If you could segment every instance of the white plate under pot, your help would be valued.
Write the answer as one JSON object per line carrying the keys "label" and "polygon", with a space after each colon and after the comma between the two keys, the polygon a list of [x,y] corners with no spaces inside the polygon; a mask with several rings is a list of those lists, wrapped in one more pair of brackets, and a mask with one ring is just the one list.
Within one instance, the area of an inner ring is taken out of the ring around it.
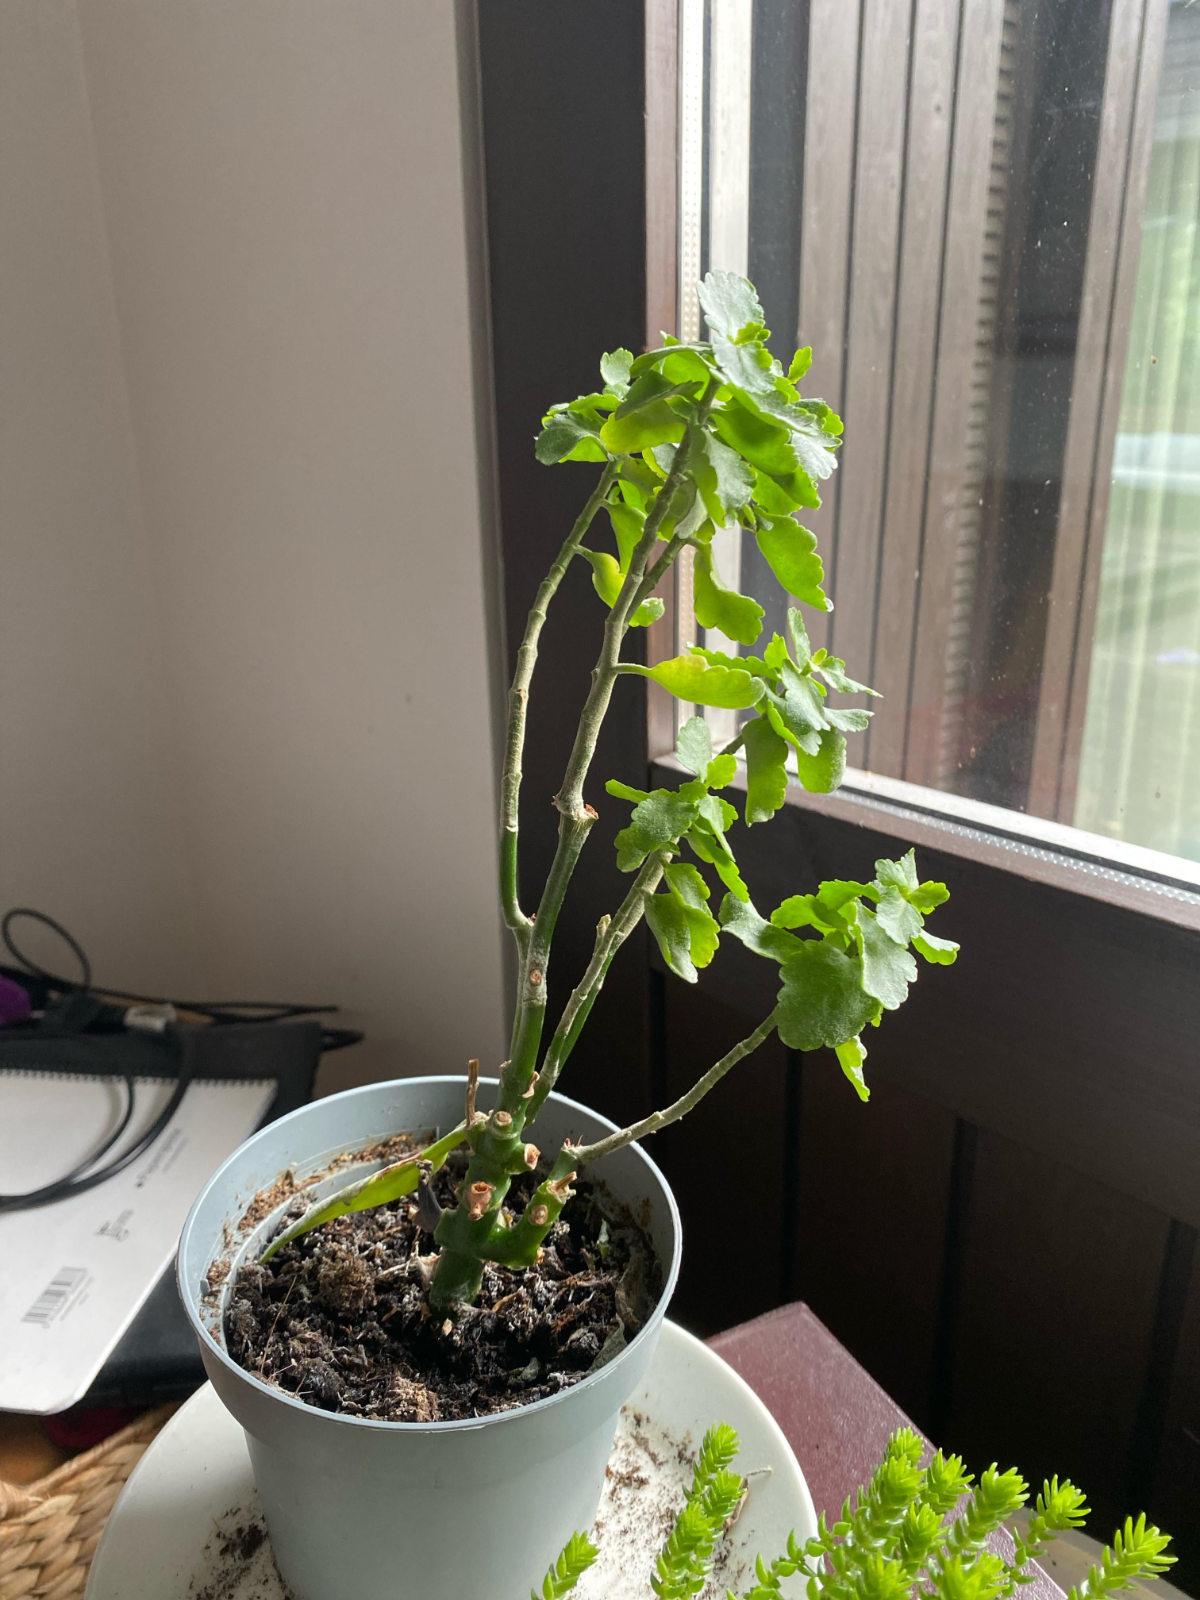
{"label": "white plate under pot", "polygon": [[[665,1502],[676,1508],[691,1474],[686,1458],[713,1421],[726,1421],[739,1432],[742,1450],[734,1467],[748,1477],[749,1491],[706,1596],[750,1586],[755,1556],[780,1554],[792,1529],[803,1540],[817,1531],[813,1503],[797,1461],[775,1420],[741,1377],[701,1342],[668,1320],[646,1378],[625,1407],[598,1522],[602,1557],[575,1591],[578,1600],[652,1600],[648,1579],[661,1534]],[[169,1422],[138,1464],[113,1509],[92,1566],[84,1600],[283,1600],[265,1542],[249,1562],[235,1554],[241,1528],[243,1545],[257,1542],[261,1525],[243,1431],[206,1384]],[[402,1553],[397,1554],[397,1600],[411,1600],[404,1587]],[[522,1593],[541,1583],[542,1573],[519,1574]],[[354,1574],[347,1573],[347,1597],[354,1594]]]}

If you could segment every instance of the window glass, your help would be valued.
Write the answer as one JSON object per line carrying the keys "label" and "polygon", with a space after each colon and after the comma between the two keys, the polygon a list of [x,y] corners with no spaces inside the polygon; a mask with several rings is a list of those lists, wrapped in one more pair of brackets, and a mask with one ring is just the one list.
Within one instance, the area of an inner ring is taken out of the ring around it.
{"label": "window glass", "polygon": [[[846,657],[850,672],[884,691],[869,733],[854,737],[849,758],[856,768],[1200,861],[1200,292],[1195,231],[1200,210],[1200,4],[1181,0],[680,0],[679,333],[703,332],[693,284],[712,265],[747,273],[756,283],[783,363],[799,343],[816,352],[805,392],[825,397],[846,420],[840,467],[813,514],[835,611],[811,618],[813,642]],[[723,576],[776,607],[766,626],[781,628],[784,608],[750,538],[730,531],[717,555]],[[683,575],[679,613],[681,643],[694,636]]]}

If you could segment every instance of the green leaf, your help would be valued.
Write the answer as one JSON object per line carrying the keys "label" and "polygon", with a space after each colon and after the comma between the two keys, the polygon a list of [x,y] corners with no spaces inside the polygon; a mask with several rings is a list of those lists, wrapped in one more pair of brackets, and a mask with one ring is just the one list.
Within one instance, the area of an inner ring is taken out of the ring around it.
{"label": "green leaf", "polygon": [[710,367],[701,354],[694,349],[685,347],[675,350],[661,359],[660,369],[665,377],[673,383],[706,383],[711,375]]}
{"label": "green leaf", "polygon": [[790,742],[798,751],[815,758],[819,756],[822,730],[828,727],[822,700],[810,677],[799,672],[790,660],[785,660],[781,668],[781,694],[767,689],[765,697],[770,722],[776,733]]}
{"label": "green leaf", "polygon": [[811,646],[803,618],[803,614],[796,607],[789,607],[787,614],[788,629],[792,644],[793,657],[797,667],[803,669],[809,666],[812,659]]}
{"label": "green leaf", "polygon": [[614,842],[618,852],[617,864],[621,871],[635,871],[652,851],[673,843],[694,824],[699,813],[696,802],[669,790],[661,789],[652,792],[635,806],[629,825],[618,833]]}
{"label": "green leaf", "polygon": [[917,978],[916,962],[905,946],[890,937],[872,912],[860,906],[858,922],[859,936],[862,943],[862,986],[868,994],[873,996],[888,1010],[897,1010],[907,997],[908,985]]}
{"label": "green leaf", "polygon": [[[625,580],[626,574],[619,566],[615,558],[608,553],[581,549],[580,553],[590,562],[593,568],[592,582],[597,593],[610,609],[616,603]],[[630,619],[629,627],[645,627],[656,621],[664,614],[665,604],[661,599],[651,598],[641,604]]]}
{"label": "green leaf", "polygon": [[708,886],[696,868],[689,863],[673,863],[666,868],[664,876],[672,893],[680,903],[688,922],[690,938],[690,954],[695,967],[702,968],[710,963],[719,946],[719,926],[706,905],[710,895]]}
{"label": "green leaf", "polygon": [[608,780],[605,786],[608,793],[613,796],[637,803],[649,798],[648,792],[631,787],[617,780]]}
{"label": "green leaf", "polygon": [[927,961],[944,965],[953,964],[961,947],[955,942],[941,939],[923,931],[913,937],[913,946]]}
{"label": "green leaf", "polygon": [[710,889],[698,869],[689,863],[671,863],[665,868],[664,876],[672,891],[685,906],[704,911],[710,896]]}
{"label": "green leaf", "polygon": [[770,370],[771,364],[769,353],[761,346],[754,343],[733,343],[719,332],[713,331],[711,343],[714,358],[723,378],[736,389],[757,396],[771,396],[774,392],[774,378]]}
{"label": "green leaf", "polygon": [[724,884],[737,899],[743,902],[749,902],[749,891],[742,878],[723,834],[717,834],[702,822],[698,822],[684,837],[697,856],[714,867]]}
{"label": "green leaf", "polygon": [[918,910],[924,913],[930,912],[937,906],[949,899],[949,891],[943,883],[932,881],[925,881],[914,891],[910,892],[907,897]]}
{"label": "green leaf", "polygon": [[737,821],[737,811],[731,803],[716,795],[705,795],[699,799],[698,806],[700,815],[715,832],[723,836],[724,832]]}
{"label": "green leaf", "polygon": [[638,378],[616,409],[600,428],[600,440],[613,454],[630,454],[646,450],[660,444],[681,441],[686,431],[685,419],[668,405],[668,398],[677,393],[677,386],[670,383],[659,373],[650,371]]}
{"label": "green leaf", "polygon": [[789,516],[801,507],[802,502],[784,489],[773,479],[756,469],[754,501],[767,514],[780,517]]}
{"label": "green leaf", "polygon": [[543,464],[554,464],[567,459],[605,461],[607,456],[596,429],[584,426],[578,418],[568,413],[562,413],[552,418],[537,437],[535,444],[536,459]]}
{"label": "green leaf", "polygon": [[821,883],[816,894],[793,896],[783,901],[772,915],[771,921],[779,926],[789,928],[812,925],[822,932],[846,933],[857,919],[857,907],[845,912],[847,904],[862,895],[872,893],[871,887],[852,880],[828,880]]}
{"label": "green leaf", "polygon": [[718,789],[728,786],[737,774],[737,755],[728,751],[714,758],[704,773],[704,781],[710,789]]}
{"label": "green leaf", "polygon": [[789,368],[787,376],[792,383],[796,383],[806,375],[811,366],[812,358],[812,350],[810,346],[800,348],[796,351]]}
{"label": "green leaf", "polygon": [[824,568],[821,558],[816,552],[817,544],[816,536],[789,517],[784,516],[759,526],[754,535],[759,548],[781,586],[790,594],[820,611],[832,611],[832,604],[823,591]]}
{"label": "green leaf", "polygon": [[709,546],[700,546],[695,553],[694,578],[694,609],[696,620],[704,627],[717,629],[728,637],[746,645],[755,643],[762,629],[763,608],[752,597],[744,596],[728,588],[715,568]]}
{"label": "green leaf", "polygon": [[764,665],[773,674],[778,674],[784,661],[788,659],[788,655],[786,643],[779,634],[775,633],[763,652]]}
{"label": "green leaf", "polygon": [[568,1542],[554,1566],[550,1568],[544,1580],[540,1598],[536,1590],[531,1592],[531,1600],[565,1600],[576,1587],[580,1579],[596,1560],[599,1553],[586,1534],[576,1532]]}
{"label": "green leaf", "polygon": [[307,1212],[271,1242],[260,1259],[264,1263],[286,1244],[332,1219],[387,1203],[415,1191],[419,1178],[418,1160],[429,1160],[436,1171],[443,1165],[447,1157],[463,1140],[465,1124],[461,1123],[440,1140],[366,1177],[346,1185]]}
{"label": "green leaf", "polygon": [[693,716],[684,723],[677,737],[677,755],[682,764],[690,771],[697,775],[705,773],[713,758],[711,732],[708,724],[702,716]]}
{"label": "green leaf", "polygon": [[737,452],[707,431],[698,431],[694,441],[691,465],[697,486],[709,515],[715,524],[722,525],[751,501],[754,492],[756,475]]}
{"label": "green leaf", "polygon": [[630,382],[630,372],[634,359],[632,352],[620,347],[616,351],[602,355],[600,363],[600,372],[608,390],[623,400],[627,394]]}
{"label": "green leaf", "polygon": [[803,952],[804,942],[763,919],[751,903],[742,901],[732,895],[727,895],[719,909],[719,921],[724,930],[732,934],[754,953],[781,963],[792,959]]}
{"label": "green leaf", "polygon": [[873,715],[870,710],[859,708],[851,708],[841,709],[825,707],[825,718],[831,726],[848,733],[864,731],[869,725]]}
{"label": "green leaf", "polygon": [[776,1013],[779,1036],[788,1048],[805,1051],[826,1047],[835,1048],[860,1034],[864,1026],[879,1016],[879,1002],[862,988],[862,959],[839,950],[834,942],[800,940],[801,950],[781,967],[782,986]]}
{"label": "green leaf", "polygon": [[788,745],[771,727],[768,719],[760,716],[749,721],[742,730],[747,764],[747,793],[745,820],[748,825],[769,820],[784,803],[788,782],[786,763]]}
{"label": "green leaf", "polygon": [[624,581],[624,575],[616,559],[609,553],[581,549],[580,553],[589,561],[593,568],[592,583],[598,595],[610,609],[615,604]]}
{"label": "green leaf", "polygon": [[894,884],[887,887],[879,901],[875,914],[878,921],[888,935],[900,945],[907,946],[922,930],[923,920],[921,915],[902,894]]}
{"label": "green leaf", "polygon": [[735,340],[746,328],[759,329],[763,328],[763,310],[753,285],[746,279],[732,272],[715,268],[709,272],[698,286],[698,297],[710,329],[718,331]]}
{"label": "green leaf", "polygon": [[818,664],[814,663],[814,669],[832,689],[845,693],[865,693],[879,698],[877,691],[846,676],[844,670],[844,662],[835,657],[826,657]]}
{"label": "green leaf", "polygon": [[[865,1082],[862,1069],[867,1053],[860,1036],[857,1036],[836,1047],[836,1053],[845,1075],[862,1101],[869,1101],[870,1091]],[[906,1581],[905,1594],[908,1587]]]}
{"label": "green leaf", "polygon": [[761,680],[742,670],[710,666],[696,653],[669,659],[652,668],[644,668],[627,665],[624,670],[651,678],[679,699],[699,704],[732,709],[745,709],[756,703],[763,693],[764,686]]}
{"label": "green leaf", "polygon": [[795,505],[812,507],[820,504],[812,478],[801,466],[791,441],[792,435],[786,424],[768,420],[733,397],[720,410],[713,412],[710,425],[720,438],[753,466],[773,480],[791,499]]}
{"label": "green leaf", "polygon": [[883,888],[894,885],[907,898],[909,893],[917,890],[919,886],[915,863],[915,850],[911,849],[899,861],[877,860],[875,864],[876,879]]}
{"label": "green leaf", "polygon": [[692,933],[686,909],[674,894],[649,894],[645,900],[645,916],[669,969],[687,982],[697,982],[697,972],[691,956]]}
{"label": "green leaf", "polygon": [[619,563],[622,573],[628,571],[634,551],[642,536],[646,519],[645,514],[623,503],[606,502],[606,507],[619,551]]}
{"label": "green leaf", "polygon": [[600,443],[613,454],[628,454],[643,451],[657,444],[681,441],[686,433],[686,422],[665,402],[656,402],[625,417],[612,416],[606,421],[600,432]]}
{"label": "green leaf", "polygon": [[845,739],[841,733],[833,729],[824,729],[821,734],[818,753],[814,756],[798,750],[796,757],[798,776],[805,789],[815,793],[831,793],[839,787],[843,779],[845,768]]}

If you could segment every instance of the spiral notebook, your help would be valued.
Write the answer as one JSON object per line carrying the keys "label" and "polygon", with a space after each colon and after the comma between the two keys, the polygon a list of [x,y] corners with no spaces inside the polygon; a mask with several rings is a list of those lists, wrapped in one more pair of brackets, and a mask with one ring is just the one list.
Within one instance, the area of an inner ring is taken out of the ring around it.
{"label": "spiral notebook", "polygon": [[[260,1122],[278,1087],[273,1079],[194,1079],[172,1121],[139,1161],[88,1192],[38,1209],[0,1214],[0,1410],[48,1414],[66,1409],[82,1396],[171,1261],[186,1214],[210,1175]],[[23,1193],[54,1181],[93,1151],[124,1110],[124,1089],[120,1078],[0,1069],[0,1192]],[[136,1078],[134,1116],[109,1158],[130,1147],[164,1107],[174,1087],[172,1079]]]}

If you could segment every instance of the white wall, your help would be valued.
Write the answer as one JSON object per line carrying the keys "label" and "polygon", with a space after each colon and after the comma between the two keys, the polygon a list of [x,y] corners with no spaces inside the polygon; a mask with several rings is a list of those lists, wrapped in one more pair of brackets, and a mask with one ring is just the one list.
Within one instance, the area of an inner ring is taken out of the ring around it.
{"label": "white wall", "polygon": [[[0,911],[20,902],[43,908],[76,931],[110,983],[177,992],[204,980],[181,808],[168,757],[171,736],[156,602],[140,505],[129,408],[110,280],[74,0],[4,0],[0,7]],[[49,961],[63,956],[26,925],[19,931]]]}
{"label": "white wall", "polygon": [[502,1047],[501,942],[494,897],[494,814],[484,559],[474,445],[468,284],[453,6],[418,0],[87,0],[79,6],[84,68],[147,542],[150,546],[178,787],[205,981],[217,989],[273,998],[337,998],[372,1037],[368,1052],[337,1063],[353,1075],[460,1069],[470,1053],[495,1063]]}

